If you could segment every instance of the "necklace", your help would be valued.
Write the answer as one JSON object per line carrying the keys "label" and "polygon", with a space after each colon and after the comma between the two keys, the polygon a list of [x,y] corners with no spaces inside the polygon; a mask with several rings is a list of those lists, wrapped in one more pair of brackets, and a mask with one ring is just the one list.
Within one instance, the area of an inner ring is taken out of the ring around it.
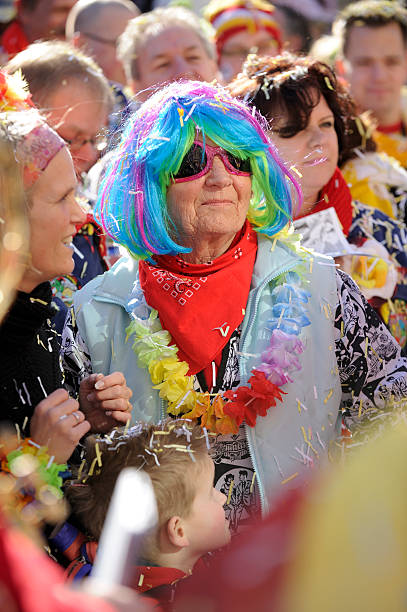
{"label": "necklace", "polygon": [[[223,434],[236,433],[244,420],[250,428],[255,426],[258,416],[265,416],[270,408],[283,399],[284,392],[281,387],[294,380],[289,376],[302,368],[297,356],[305,350],[300,337],[301,329],[310,324],[305,310],[310,295],[303,287],[302,272],[303,260],[294,271],[285,272],[272,281],[273,287],[271,293],[271,318],[267,320],[266,329],[271,332],[269,347],[259,355],[259,364],[253,368],[247,385],[240,385],[234,389],[221,393],[212,394],[194,390],[195,377],[188,374],[189,364],[177,357],[178,347],[172,343],[172,338],[168,331],[162,328],[157,310],[151,310],[148,317],[144,319],[132,312],[133,319],[126,330],[126,341],[130,336],[134,336],[132,347],[138,358],[138,365],[148,369],[154,388],[159,390],[160,397],[168,402],[167,412],[171,415],[194,420],[200,418],[202,427],[211,432]],[[294,237],[288,237],[287,244],[300,253]]]}

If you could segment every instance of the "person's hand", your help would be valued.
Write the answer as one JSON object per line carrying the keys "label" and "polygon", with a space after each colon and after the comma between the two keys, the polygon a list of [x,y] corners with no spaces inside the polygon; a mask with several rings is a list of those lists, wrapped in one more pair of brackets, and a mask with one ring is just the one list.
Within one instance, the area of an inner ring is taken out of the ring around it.
{"label": "person's hand", "polygon": [[65,463],[69,458],[82,437],[90,430],[90,426],[89,422],[85,420],[85,416],[79,409],[79,405],[77,401],[69,397],[68,392],[64,389],[60,388],[55,391],[37,405],[30,422],[30,434],[33,441],[42,446],[46,446],[50,456],[54,456],[57,463]]}
{"label": "person's hand", "polygon": [[120,372],[115,372],[109,375],[97,374],[92,374],[88,377],[82,380],[80,385],[79,398],[80,406],[91,426],[92,431],[103,433],[107,432],[121,424],[126,424],[131,417],[131,411],[132,407],[129,400],[132,395],[131,389],[127,386],[125,376]]}

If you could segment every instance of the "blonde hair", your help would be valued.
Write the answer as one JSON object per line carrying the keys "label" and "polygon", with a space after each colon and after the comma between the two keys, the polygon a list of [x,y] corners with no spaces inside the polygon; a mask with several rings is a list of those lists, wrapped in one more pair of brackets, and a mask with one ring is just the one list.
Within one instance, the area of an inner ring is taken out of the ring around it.
{"label": "blonde hair", "polygon": [[[169,419],[155,425],[140,423],[126,431],[124,427],[112,431],[109,436],[99,437],[93,436],[87,439],[87,447],[86,458],[89,469],[69,485],[66,494],[75,515],[80,521],[87,532],[95,539],[99,539],[116,482],[121,470],[126,467],[141,469],[150,476],[156,499],[159,519],[157,529],[146,541],[147,553],[151,562],[158,551],[158,531],[173,516],[187,517],[191,511],[196,492],[196,483],[199,476],[203,460],[208,457],[208,439],[200,427],[184,419]],[[96,469],[99,453],[102,465]]]}

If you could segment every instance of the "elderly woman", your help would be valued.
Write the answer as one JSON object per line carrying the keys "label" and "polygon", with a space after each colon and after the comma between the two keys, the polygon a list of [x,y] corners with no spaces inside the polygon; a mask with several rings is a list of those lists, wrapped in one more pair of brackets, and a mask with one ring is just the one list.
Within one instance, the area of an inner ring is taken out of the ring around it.
{"label": "elderly woman", "polygon": [[[0,326],[0,358],[2,366],[0,374],[1,405],[0,422],[10,422],[18,431],[30,436],[38,444],[44,445],[60,464],[70,457],[78,442],[91,429],[106,430],[128,419],[127,407],[130,392],[121,373],[113,373],[108,377],[94,375],[83,381],[80,390],[80,409],[77,401],[69,396],[64,386],[64,377],[59,358],[59,340],[50,320],[55,314],[49,280],[58,275],[71,273],[73,266],[71,242],[77,225],[83,222],[84,214],[76,201],[75,192],[77,183],[71,157],[65,143],[44,121],[36,109],[30,106],[29,95],[20,80],[0,72],[0,136],[13,150],[23,184],[30,238],[28,263],[21,274],[16,298]],[[20,247],[10,233],[3,241],[12,249]],[[1,183],[3,191],[2,197],[10,197],[6,176]],[[106,409],[111,415],[105,416]]]}
{"label": "elderly woman", "polygon": [[406,365],[395,342],[347,276],[337,272],[330,259],[308,254],[286,227],[291,218],[293,196],[299,193],[295,182],[282,164],[254,112],[216,87],[194,82],[170,85],[150,98],[129,121],[99,199],[98,216],[111,236],[131,253],[77,294],[74,307],[75,318],[66,325],[63,341],[66,362],[70,364],[72,385],[94,370],[107,374],[116,369],[123,371],[133,392],[133,418],[158,421],[166,413],[200,419],[204,430],[215,433],[216,488],[229,487],[228,503],[234,526],[251,518],[261,506],[264,511],[283,484],[294,482],[298,475],[323,459],[335,432],[339,406],[346,406],[350,418],[362,418],[368,408],[383,404],[382,393],[402,394],[407,385]]}
{"label": "elderly woman", "polygon": [[[243,72],[229,85],[232,94],[251,102],[270,122],[270,136],[285,161],[299,179],[304,196],[304,202],[297,216],[301,217],[330,210],[336,213],[348,242],[361,247],[363,251],[382,258],[380,265],[374,265],[372,261],[366,267],[362,260],[354,259],[352,274],[361,286],[366,297],[372,298],[375,305],[402,347],[406,348],[407,292],[403,279],[397,285],[397,277],[392,268],[387,268],[386,260],[395,259],[401,280],[407,271],[406,234],[402,224],[381,211],[366,205],[371,199],[367,184],[357,186],[357,195],[361,201],[353,200],[349,183],[351,178],[348,174],[345,180],[338,166],[340,159],[349,157],[350,142],[355,139],[349,137],[353,106],[350,98],[327,65],[316,60],[286,54],[272,59],[252,56],[246,64]],[[322,235],[327,233],[325,222],[319,222]],[[386,165],[382,163],[376,166],[375,172],[384,171]],[[310,226],[316,231],[317,216],[313,216]],[[387,185],[391,184],[391,177],[388,173]],[[372,264],[370,275],[365,271]],[[389,312],[389,297],[393,300]],[[352,128],[357,129],[357,119]],[[390,200],[386,205],[391,209]],[[366,191],[366,201],[362,195]],[[323,248],[320,242],[318,250]]]}

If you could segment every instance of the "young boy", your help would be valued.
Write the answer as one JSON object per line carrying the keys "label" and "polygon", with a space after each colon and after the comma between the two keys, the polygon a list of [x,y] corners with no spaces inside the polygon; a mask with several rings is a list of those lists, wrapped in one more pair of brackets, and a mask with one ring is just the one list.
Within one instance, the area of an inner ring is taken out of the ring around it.
{"label": "young boy", "polygon": [[222,547],[230,542],[229,526],[223,507],[226,501],[226,496],[214,488],[214,465],[207,451],[207,437],[200,428],[183,419],[164,421],[157,425],[138,425],[128,430],[120,429],[103,438],[90,438],[88,442],[87,460],[89,466],[95,466],[98,446],[102,464],[92,475],[84,476],[67,488],[67,496],[75,516],[80,522],[86,533],[95,540],[99,539],[117,478],[123,467],[133,467],[144,470],[150,477],[155,494],[159,516],[156,528],[145,537],[133,583],[133,587],[154,597],[167,599],[168,586],[190,574],[195,564],[202,555]]}

